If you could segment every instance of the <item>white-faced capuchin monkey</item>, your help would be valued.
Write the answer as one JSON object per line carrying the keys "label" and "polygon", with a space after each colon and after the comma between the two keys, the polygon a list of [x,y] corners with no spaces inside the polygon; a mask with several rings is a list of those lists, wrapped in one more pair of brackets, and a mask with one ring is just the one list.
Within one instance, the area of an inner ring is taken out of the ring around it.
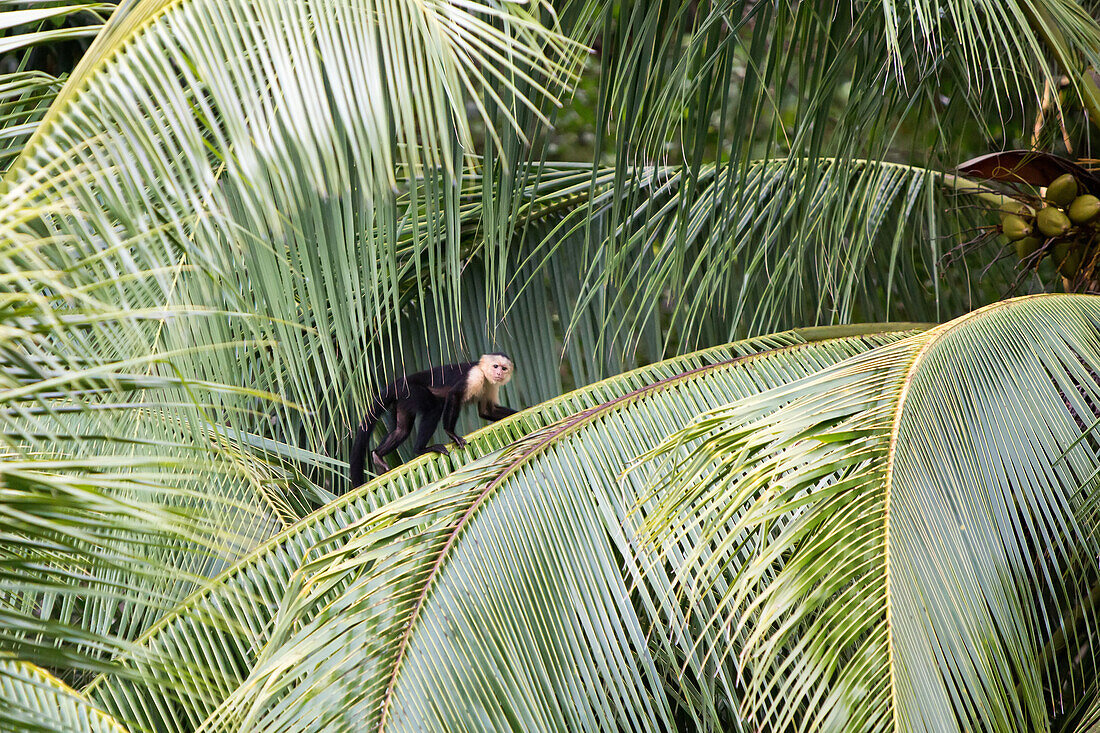
{"label": "white-faced capuchin monkey", "polygon": [[417,455],[431,450],[445,455],[449,451],[442,445],[427,445],[442,418],[445,434],[461,449],[467,442],[454,431],[461,407],[468,402],[478,402],[480,417],[494,422],[517,412],[498,403],[498,389],[512,379],[514,368],[513,360],[503,352],[482,355],[479,361],[445,365],[406,376],[386,386],[360,423],[352,448],[350,460],[350,476],[353,488],[364,483],[364,463],[371,431],[384,413],[393,408],[396,422],[395,427],[372,453],[373,464],[381,474],[390,469],[383,458],[407,439],[417,415],[420,421],[415,446]]}

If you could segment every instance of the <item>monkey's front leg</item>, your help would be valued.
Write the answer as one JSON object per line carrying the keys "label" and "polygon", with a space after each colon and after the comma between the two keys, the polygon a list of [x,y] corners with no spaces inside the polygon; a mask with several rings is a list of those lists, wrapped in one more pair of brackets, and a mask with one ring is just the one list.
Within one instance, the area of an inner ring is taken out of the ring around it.
{"label": "monkey's front leg", "polygon": [[428,445],[429,441],[434,433],[446,408],[446,403],[433,398],[426,402],[426,408],[421,417],[415,449],[418,456],[430,451],[445,455],[449,452],[442,444]]}
{"label": "monkey's front leg", "polygon": [[449,397],[446,402],[443,414],[443,420],[444,432],[455,443],[458,448],[464,448],[467,444],[466,440],[455,432],[459,411],[462,405],[461,396],[456,397]]}
{"label": "monkey's front leg", "polygon": [[458,449],[466,448],[467,442],[463,436],[459,435],[451,430],[445,430],[446,433],[456,445]]}

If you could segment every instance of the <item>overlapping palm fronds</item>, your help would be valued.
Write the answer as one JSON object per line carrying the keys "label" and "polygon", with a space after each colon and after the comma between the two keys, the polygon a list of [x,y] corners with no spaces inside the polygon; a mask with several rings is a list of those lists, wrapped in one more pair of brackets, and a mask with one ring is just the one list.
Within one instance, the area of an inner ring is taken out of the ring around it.
{"label": "overlapping palm fronds", "polygon": [[[940,259],[979,220],[948,209],[956,141],[987,107],[1052,78],[1051,63],[1095,63],[1100,31],[1075,2],[849,5],[824,14],[814,3],[435,3],[416,0],[136,0],[123,3],[46,113],[53,80],[24,76],[0,92],[2,138],[26,146],[0,184],[0,600],[3,650],[24,660],[0,667],[13,697],[37,679],[31,659],[78,686],[98,672],[88,703],[167,730],[423,724],[454,728],[473,709],[487,726],[649,728],[664,725],[885,728],[1088,725],[1094,673],[1094,442],[1076,439],[1096,417],[1095,307],[1072,299],[1009,306],[838,366],[837,361],[894,336],[815,344],[671,379],[687,361],[600,384],[484,431],[468,453],[423,459],[344,500],[339,449],[360,405],[401,366],[448,360],[497,344],[514,352],[522,372],[510,393],[524,405],[680,349],[792,324],[894,314],[920,318],[955,314],[1004,292],[995,278],[974,291],[965,268],[940,281]],[[602,45],[596,148],[608,159],[549,165],[541,141],[576,72],[579,47],[570,37]],[[743,401],[666,446],[685,471],[669,496],[646,494],[660,461],[621,471],[694,415],[736,397]],[[729,357],[799,342],[797,334],[727,352]],[[26,710],[0,706],[0,725],[25,726]],[[289,524],[293,528],[238,566],[239,558]],[[900,164],[899,134],[921,150]],[[477,159],[471,113],[488,140]],[[657,553],[632,536],[644,520]],[[661,376],[672,381],[622,400]],[[727,443],[705,430],[730,426]]]}
{"label": "overlapping palm fronds", "polygon": [[[596,453],[622,439],[634,447],[621,446],[623,456],[644,449],[650,438],[644,430],[622,431],[604,422],[625,411],[630,418],[669,431],[677,424],[673,414],[692,415],[700,406],[812,372],[839,359],[900,337],[901,332],[876,334],[872,326],[865,335],[819,340],[844,335],[845,329],[787,333],[715,349],[632,372],[541,405],[472,436],[468,451],[446,458],[426,456],[393,472],[299,523],[278,541],[227,575],[151,633],[127,663],[132,674],[103,676],[88,693],[122,718],[150,727],[209,728],[243,725],[310,729],[319,713],[333,730],[379,718],[385,689],[397,689],[380,675],[396,672],[406,653],[430,680],[430,657],[423,657],[419,633],[400,644],[392,638],[403,626],[425,579],[419,571],[438,561],[448,578],[465,576],[480,589],[466,598],[481,599],[499,584],[486,561],[509,567],[499,582],[511,577],[538,596],[541,584],[518,580],[530,570],[503,547],[490,551],[468,533],[466,525],[506,532],[489,541],[518,542],[542,562],[566,563],[558,569],[588,577],[586,552],[560,554],[554,542],[538,540],[531,527],[588,526],[590,536],[582,543],[601,556],[607,583],[619,589],[620,623],[611,607],[591,611],[618,629],[637,622],[623,603],[627,577],[619,577],[606,530],[621,538],[621,529],[596,527],[625,510],[616,487],[617,461],[601,462]],[[627,724],[641,724],[638,711],[587,710],[582,702],[565,718],[611,715]],[[419,607],[428,634],[440,618],[454,616],[429,595]],[[597,512],[582,476],[599,479],[611,502]],[[415,705],[417,699],[444,704],[449,694],[409,691],[400,705]],[[513,674],[489,659],[469,669],[471,674]],[[446,633],[454,643],[491,643],[483,633]],[[548,629],[519,644],[562,644]],[[647,675],[622,668],[622,693]],[[588,641],[620,656],[623,638]],[[525,614],[525,601],[513,610],[497,607],[502,624],[511,613]],[[508,706],[539,706],[538,701],[519,694]],[[553,478],[541,469],[550,455],[559,466]],[[635,628],[632,642],[643,659],[649,655]],[[564,597],[556,596],[553,614],[569,612]],[[576,439],[596,452],[573,453]],[[308,669],[308,677],[296,685],[297,673]],[[403,721],[395,700],[390,714]],[[577,654],[561,647],[555,654]]]}
{"label": "overlapping palm fronds", "polygon": [[[567,334],[594,318],[604,333],[598,354],[608,365],[636,356],[637,344],[662,344],[671,352],[806,323],[895,317],[939,321],[1008,295],[1024,281],[1022,293],[1044,287],[1015,273],[996,247],[961,250],[991,218],[973,195],[975,187],[951,176],[955,163],[966,158],[962,130],[1006,134],[1039,104],[1035,91],[1057,75],[1054,60],[1089,58],[1099,46],[1100,28],[1075,2],[1006,7],[984,2],[949,3],[932,12],[923,0],[836,8],[826,14],[811,3],[777,4],[734,0],[713,3],[632,3],[628,12],[613,3],[571,3],[563,11],[566,27],[600,48],[595,146],[600,158],[591,162],[588,200],[579,202],[569,222],[547,234],[527,231],[528,238],[542,238],[545,271],[566,280],[585,273]],[[543,171],[546,151],[535,147],[523,166],[496,166],[486,190],[488,217],[484,234],[492,243],[511,236],[526,221],[520,190]],[[492,248],[485,251],[491,284],[514,277]],[[976,57],[1004,56],[1004,63],[974,66]],[[986,113],[1000,109],[997,133]],[[490,287],[488,303],[504,290]]]}
{"label": "overlapping palm fronds", "polygon": [[[118,336],[171,316],[171,309],[126,312],[97,300],[94,290],[73,290],[46,268],[7,276],[8,290],[0,308],[0,442],[3,458],[0,463],[0,642],[7,653],[60,670],[76,685],[89,670],[101,670],[126,646],[203,582],[279,529],[282,470],[253,456],[237,431],[210,415],[233,416],[221,408],[238,400],[279,401],[257,390],[185,379],[164,366],[175,354],[168,351],[125,360],[98,361],[82,353],[94,325],[112,324]],[[33,242],[14,238],[7,243],[33,253]]]}
{"label": "overlapping palm fronds", "polygon": [[83,696],[44,670],[24,662],[0,661],[0,698],[5,704],[5,710],[0,719],[9,730],[34,731],[42,733],[54,733],[61,730],[94,733],[127,733],[123,726],[90,704]]}
{"label": "overlapping palm fronds", "polygon": [[0,76],[0,176],[5,171],[13,160],[17,157],[61,87],[61,80],[41,72],[25,71]]}
{"label": "overlapping palm fronds", "polygon": [[[917,14],[870,6],[823,16],[810,7],[737,1],[705,6],[643,3],[618,16],[613,3],[563,4],[560,27],[581,40],[600,40],[605,68],[598,123],[610,125],[614,163],[555,168],[542,158],[545,125],[572,75],[578,47],[559,34],[550,9],[507,3],[457,11],[406,3],[352,11],[336,3],[309,4],[293,12],[277,4],[250,5],[241,15],[216,7],[131,2],[116,13],[7,180],[11,205],[51,199],[75,208],[43,223],[57,242],[76,241],[90,267],[70,276],[82,286],[105,287],[122,271],[132,274],[110,297],[134,308],[168,303],[213,310],[123,344],[110,338],[96,348],[134,353],[184,344],[199,346],[176,368],[201,380],[254,385],[310,410],[268,408],[247,431],[335,458],[370,394],[399,368],[462,358],[494,345],[509,349],[523,367],[566,359],[570,369],[561,381],[539,368],[538,384],[515,386],[525,403],[674,352],[804,323],[895,316],[925,320],[955,313],[1005,292],[1008,277],[972,287],[970,271],[960,266],[941,284],[940,260],[978,220],[945,212],[955,201],[943,175],[955,151],[901,165],[885,161],[894,131],[924,113],[934,74],[898,85],[889,58],[917,70],[925,60],[919,44],[890,46],[884,39],[915,32]],[[492,140],[480,175],[469,176],[460,164],[473,150],[463,99],[480,99]],[[972,113],[962,93],[945,110],[929,107],[945,127]],[[215,345],[235,340],[273,345],[230,355]],[[64,246],[41,255],[56,269],[71,255]],[[411,42],[378,21],[419,29]],[[337,479],[322,473],[311,479],[338,493]],[[1032,34],[1025,17],[996,19]],[[1076,24],[1066,38],[1085,39],[1089,26]],[[525,327],[550,310],[550,328]],[[556,227],[553,212],[573,213]]]}
{"label": "overlapping palm fronds", "polygon": [[[943,210],[959,201],[954,178],[932,170],[887,162],[824,160],[753,160],[742,173],[708,165],[691,180],[683,168],[665,166],[633,170],[631,179],[638,187],[637,209],[618,213],[623,190],[606,185],[615,178],[613,169],[600,170],[600,194],[576,206],[539,242],[534,258],[550,262],[550,269],[569,261],[568,252],[585,252],[584,239],[594,231],[608,243],[594,260],[579,258],[583,271],[569,328],[571,334],[595,317],[600,333],[591,343],[583,339],[574,346],[581,352],[603,354],[617,350],[620,361],[632,357],[639,344],[656,338],[659,352],[716,342],[808,317],[824,322],[855,312],[889,313],[890,308],[933,320],[940,310],[933,292],[921,293],[922,281],[939,288],[941,249],[933,234],[939,229],[978,225],[974,209],[944,218]],[[913,251],[908,237],[922,231],[930,243],[928,251]],[[841,200],[847,202],[839,213],[833,207]]]}
{"label": "overlapping palm fronds", "polygon": [[[104,676],[89,693],[112,714],[153,727],[312,729],[315,725],[453,728],[474,716],[491,726],[511,720],[536,728],[593,724],[659,730],[680,720],[716,727],[752,724],[785,729],[968,729],[1028,720],[1038,727],[1079,723],[1094,692],[1093,615],[1096,441],[1079,438],[1100,416],[1100,306],[1095,299],[1063,296],[1009,302],[910,338],[862,337],[795,346],[697,369],[623,395],[630,378],[591,387],[583,394],[615,398],[522,437],[560,407],[551,405],[516,434],[522,415],[484,431],[486,449],[508,434],[512,445],[445,475],[421,473],[443,458],[428,457],[307,521],[154,629],[131,659],[135,677]],[[662,435],[670,436],[651,459],[636,463]]]}
{"label": "overlapping palm fronds", "polygon": [[[556,95],[570,77],[576,46],[540,22],[545,7],[506,3],[472,7],[399,2],[368,7],[353,3],[164,3],[146,2],[119,13],[85,58],[6,177],[7,225],[24,236],[38,237],[33,259],[16,250],[4,267],[10,273],[47,266],[71,289],[93,289],[103,299],[127,309],[179,308],[165,323],[126,330],[126,339],[106,325],[89,346],[99,359],[188,349],[172,359],[172,368],[191,379],[255,386],[311,408],[306,412],[276,407],[239,428],[303,440],[302,448],[318,448],[348,424],[347,392],[361,404],[385,374],[365,370],[363,354],[396,353],[403,309],[432,291],[437,312],[458,313],[460,186],[471,146],[464,100],[501,78],[500,58],[511,59],[506,71],[540,79],[535,95]],[[447,344],[456,322],[440,319]],[[218,344],[257,343],[229,352]],[[315,417],[298,431],[303,414]]]}
{"label": "overlapping palm fronds", "polygon": [[0,177],[20,153],[60,90],[68,68],[43,71],[39,51],[73,42],[90,43],[103,27],[105,20],[116,8],[115,2],[69,2],[29,3],[16,0],[1,0],[0,5]]}
{"label": "overlapping palm fronds", "polygon": [[[372,328],[359,318],[371,310],[346,262],[359,262],[373,293],[392,310],[408,302],[379,285],[399,256],[414,273],[422,256],[458,263],[458,247],[400,253],[399,219],[407,231],[429,230],[439,246],[440,229],[416,223],[420,205],[414,198],[399,206],[395,174],[405,169],[414,183],[434,169],[460,181],[468,136],[462,95],[435,107],[453,89],[477,90],[497,54],[546,71],[546,94],[568,77],[572,45],[537,20],[540,8],[510,3],[480,9],[398,2],[371,10],[354,3],[136,2],[122,6],[40,122],[4,179],[0,210],[0,319],[3,325],[0,436],[3,446],[3,578],[4,650],[65,672],[74,685],[105,666],[192,590],[279,529],[333,496],[320,482],[340,464],[307,450],[316,443],[282,442],[291,420],[328,418],[316,404],[295,401],[296,385],[312,398],[315,374],[348,373],[361,350],[317,341],[311,334],[330,332],[331,316],[351,318],[339,330],[358,345]],[[345,292],[330,308],[311,308],[335,286]],[[332,269],[317,260],[323,241],[332,245]],[[377,83],[405,75],[391,90]],[[439,63],[420,64],[430,51]]]}

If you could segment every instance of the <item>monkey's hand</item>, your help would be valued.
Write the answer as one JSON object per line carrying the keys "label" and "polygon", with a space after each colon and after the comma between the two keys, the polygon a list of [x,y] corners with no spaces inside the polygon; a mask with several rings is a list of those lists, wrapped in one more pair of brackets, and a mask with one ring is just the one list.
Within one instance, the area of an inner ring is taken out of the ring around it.
{"label": "monkey's hand", "polygon": [[459,449],[466,448],[467,442],[462,436],[455,433],[448,433],[448,435],[453,441]]}

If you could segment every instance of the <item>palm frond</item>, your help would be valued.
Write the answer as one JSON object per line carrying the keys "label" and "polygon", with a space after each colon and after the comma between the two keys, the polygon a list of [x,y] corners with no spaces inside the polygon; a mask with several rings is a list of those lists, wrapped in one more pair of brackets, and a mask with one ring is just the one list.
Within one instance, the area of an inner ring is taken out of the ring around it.
{"label": "palm frond", "polygon": [[[115,2],[64,2],[53,5],[37,5],[6,0],[0,4],[0,55],[9,54],[42,44],[56,43],[75,39],[94,38],[103,26],[103,21],[115,8]],[[84,24],[63,25],[57,21],[78,14],[85,14],[98,21]],[[53,21],[48,26],[44,21]]]}
{"label": "palm frond", "polygon": [[[0,314],[0,506],[0,616],[0,646],[25,660],[66,670],[71,683],[81,683],[82,676],[101,669],[196,587],[282,528],[278,518],[293,519],[277,502],[281,471],[257,458],[234,425],[236,415],[249,416],[226,405],[278,403],[277,397],[258,390],[184,378],[171,368],[173,358],[186,358],[188,349],[162,351],[128,359],[98,359],[87,345],[106,333],[121,342],[140,329],[159,326],[174,315],[172,309],[125,310],[100,301],[94,289],[72,289],[48,267],[7,271]],[[35,240],[11,238],[8,253]],[[220,347],[230,352],[242,345],[231,343]],[[33,260],[33,245],[22,249]]]}
{"label": "palm frond", "polygon": [[1090,687],[1095,658],[1089,633],[1096,621],[1090,593],[1095,583],[1096,517],[1092,494],[1100,453],[1093,439],[1078,440],[1100,413],[1100,300],[1053,296],[1006,302],[705,415],[652,453],[656,506],[647,513],[645,536],[674,574],[675,584],[702,629],[696,649],[745,679],[744,715],[755,725],[791,730],[958,730],[1048,726],[1063,705],[1071,708]]}
{"label": "palm frond", "polygon": [[[939,298],[942,260],[955,245],[952,237],[937,239],[936,233],[976,228],[987,214],[975,198],[963,212],[943,213],[960,200],[955,180],[937,171],[890,162],[825,160],[754,160],[740,179],[725,177],[720,167],[707,166],[692,176],[686,168],[662,167],[634,171],[631,179],[638,206],[630,213],[612,213],[623,200],[622,188],[600,188],[597,196],[581,204],[544,237],[536,251],[553,268],[551,258],[584,248],[571,240],[594,236],[597,245],[580,264],[586,273],[570,323],[571,336],[592,316],[594,302],[602,304],[596,343],[575,346],[579,352],[603,354],[617,346],[627,358],[649,322],[668,318],[662,350],[718,342],[810,318],[825,323],[847,319],[855,312],[883,317],[900,312],[915,319],[937,319],[944,307]],[[1007,290],[1014,277],[1010,268],[992,266],[998,249],[991,245],[983,254],[992,273],[981,287]],[[949,285],[967,292],[965,259],[959,255]],[[910,234],[926,242],[923,252],[911,250]],[[991,297],[991,289],[974,293],[975,298]],[[599,181],[612,179],[609,171]]]}
{"label": "palm frond", "polygon": [[18,72],[0,76],[0,176],[4,173],[22,149],[61,87],[61,80],[41,72]]}

